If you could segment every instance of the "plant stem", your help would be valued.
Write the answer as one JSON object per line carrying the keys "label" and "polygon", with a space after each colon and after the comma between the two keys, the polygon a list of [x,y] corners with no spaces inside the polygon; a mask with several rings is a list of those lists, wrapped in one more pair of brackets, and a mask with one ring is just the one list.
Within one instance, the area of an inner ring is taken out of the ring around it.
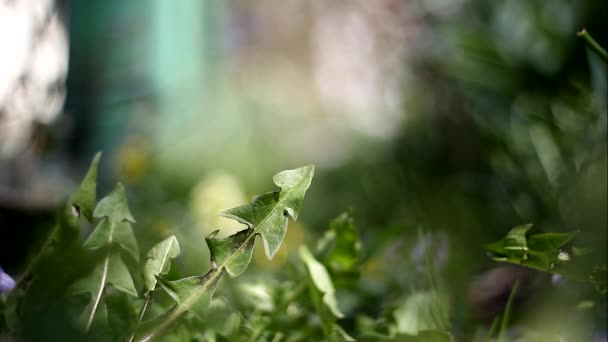
{"label": "plant stem", "polygon": [[492,322],[492,323],[486,337],[485,341],[491,341],[492,336],[494,335],[498,327],[499,322],[500,320],[500,316],[497,316]]}
{"label": "plant stem", "polygon": [[500,329],[498,340],[499,342],[503,342],[504,338],[510,318],[510,315],[512,310],[512,306],[518,290],[520,283],[519,278],[513,286],[506,305]]}
{"label": "plant stem", "polygon": [[133,329],[133,331],[131,335],[128,340],[128,342],[132,342],[134,339],[136,332],[137,328],[141,322],[148,307],[152,299],[151,292],[147,292],[145,296],[145,300],[138,316],[138,319]]}
{"label": "plant stem", "polygon": [[582,30],[577,33],[578,36],[584,39],[586,43],[590,48],[593,51],[599,56],[602,58],[605,63],[608,63],[608,54],[604,48],[588,33],[586,29],[583,28]]}

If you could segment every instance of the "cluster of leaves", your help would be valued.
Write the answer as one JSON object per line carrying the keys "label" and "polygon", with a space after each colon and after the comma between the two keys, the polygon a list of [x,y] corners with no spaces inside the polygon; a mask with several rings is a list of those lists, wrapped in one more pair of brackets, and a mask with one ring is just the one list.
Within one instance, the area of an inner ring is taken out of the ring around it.
{"label": "cluster of leaves", "polygon": [[528,233],[532,227],[532,223],[513,228],[504,239],[486,245],[485,248],[494,260],[520,265],[541,271],[559,275],[576,281],[589,282],[601,293],[606,293],[606,264],[594,264],[592,251],[589,247],[569,245],[578,232],[556,233],[545,233],[530,235]]}
{"label": "cluster of leaves", "polygon": [[[171,260],[180,254],[177,238],[171,236],[160,242],[148,252],[142,268],[139,264],[139,248],[131,225],[136,222],[129,209],[124,187],[118,183],[112,192],[97,203],[97,175],[100,158],[99,153],[94,159],[81,185],[70,199],[64,212],[59,215],[58,221],[9,296],[2,299],[2,314],[7,330],[14,336],[26,336],[33,333],[24,322],[35,321],[34,317],[54,312],[48,306],[48,297],[53,296],[59,306],[71,304],[65,318],[74,323],[70,337],[112,339],[149,340],[167,331],[183,316],[203,316],[209,305],[219,279],[225,273],[235,278],[244,272],[251,261],[255,239],[259,235],[263,239],[266,255],[270,258],[276,253],[286,233],[288,218],[297,219],[305,193],[311,183],[314,171],[313,165],[281,172],[274,176],[273,181],[282,190],[259,195],[252,203],[225,211],[221,214],[245,224],[247,228],[225,239],[216,238],[217,230],[205,239],[211,253],[212,269],[205,274],[176,280],[165,279]],[[174,306],[147,320],[147,310],[153,315],[164,308],[148,309],[157,293],[164,291],[174,302]],[[82,220],[95,227],[82,245],[79,236]]]}
{"label": "cluster of leaves", "polygon": [[[300,341],[315,340],[342,341],[367,341],[452,341],[450,299],[446,290],[437,279],[431,288],[412,292],[391,309],[386,317],[375,318],[359,315],[355,321],[340,309],[338,290],[356,286],[363,262],[361,242],[351,212],[343,213],[331,222],[329,228],[313,248],[299,246],[299,261],[288,264],[281,272],[282,280],[237,283],[233,297],[227,285],[223,292],[229,296],[213,297],[218,283],[224,273],[234,278],[244,273],[252,259],[255,237],[261,236],[268,259],[276,254],[286,234],[288,218],[297,219],[305,193],[311,183],[314,171],[312,166],[280,172],[272,180],[282,190],[261,195],[248,204],[225,211],[221,215],[242,222],[246,228],[226,238],[217,238],[217,230],[204,239],[210,251],[212,267],[207,273],[175,280],[168,279],[171,261],[180,255],[180,245],[175,235],[168,237],[151,248],[142,263],[132,224],[136,223],[129,209],[125,188],[119,183],[110,194],[96,202],[97,171],[100,158],[98,153],[81,184],[59,217],[58,221],[16,285],[16,289],[0,301],[1,328],[14,336],[39,339],[32,327],[35,317],[63,313],[57,319],[71,322],[64,334],[65,339],[85,339],[147,341],[154,339],[173,340],[195,339],[215,341],[232,340]],[[513,228],[504,239],[485,245],[486,249],[496,261],[512,263],[590,283],[605,294],[606,265],[589,268],[589,249],[570,245],[577,232],[528,235],[532,224]],[[500,336],[504,335],[517,284],[512,292],[503,320]],[[79,233],[83,222],[95,227],[82,244]],[[69,309],[53,310],[53,306]]]}
{"label": "cluster of leaves", "polygon": [[[226,238],[217,238],[217,230],[204,239],[210,251],[212,268],[205,274],[174,280],[168,278],[171,261],[180,255],[180,245],[175,235],[168,237],[151,248],[142,262],[132,225],[136,222],[128,206],[125,188],[119,183],[110,194],[97,202],[97,174],[100,158],[99,153],[94,159],[86,176],[59,216],[58,221],[18,282],[16,289],[0,301],[1,332],[26,339],[44,339],[33,329],[44,317],[57,314],[59,336],[49,337],[65,340],[125,340],[132,341],[201,339],[206,340],[266,340],[305,341],[309,340],[354,341],[353,334],[360,340],[450,341],[449,316],[442,293],[433,290],[413,295],[393,311],[394,320],[388,325],[381,320],[363,319],[354,325],[339,307],[336,285],[353,286],[359,277],[362,260],[361,242],[351,213],[344,213],[331,222],[328,230],[312,249],[301,245],[298,252],[299,260],[282,269],[283,281],[245,282],[236,284],[238,295],[213,298],[216,287],[223,273],[236,278],[246,270],[251,260],[256,236],[262,236],[265,253],[270,258],[277,252],[286,233],[288,218],[297,219],[305,193],[311,183],[314,170],[312,166],[280,172],[272,179],[281,190],[260,195],[249,204],[225,211],[221,214],[243,223],[246,228]],[[82,244],[79,232],[83,225],[95,227]],[[227,285],[223,294],[231,290]]]}

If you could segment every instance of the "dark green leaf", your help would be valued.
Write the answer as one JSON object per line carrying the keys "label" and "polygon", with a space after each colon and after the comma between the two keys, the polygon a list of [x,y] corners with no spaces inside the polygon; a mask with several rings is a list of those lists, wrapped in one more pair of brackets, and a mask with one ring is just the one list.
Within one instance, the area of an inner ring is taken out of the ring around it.
{"label": "dark green leaf", "polygon": [[533,235],[528,238],[528,245],[529,249],[541,252],[552,252],[557,250],[562,247],[573,239],[577,234],[577,232],[571,232],[567,233],[549,233],[539,234]]}
{"label": "dark green leaf", "polygon": [[91,164],[85,177],[76,191],[71,197],[68,203],[70,211],[74,206],[77,214],[81,213],[83,215],[90,221],[93,219],[93,209],[95,208],[96,198],[96,192],[98,173],[98,169],[101,156],[101,152],[98,152],[93,159]]}
{"label": "dark green leaf", "polygon": [[215,265],[222,265],[230,276],[235,277],[244,272],[252,259],[255,236],[252,232],[254,230],[250,228],[223,239],[218,239],[214,238],[220,230],[211,233],[206,239],[206,241],[211,253],[212,263]]}

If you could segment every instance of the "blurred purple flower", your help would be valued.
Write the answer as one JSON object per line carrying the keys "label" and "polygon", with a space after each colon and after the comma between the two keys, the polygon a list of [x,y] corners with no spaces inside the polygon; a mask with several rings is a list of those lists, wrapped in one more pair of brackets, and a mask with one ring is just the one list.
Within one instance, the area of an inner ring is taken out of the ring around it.
{"label": "blurred purple flower", "polygon": [[4,292],[8,292],[12,290],[15,286],[15,281],[7,274],[3,272],[2,268],[0,268],[0,293]]}
{"label": "blurred purple flower", "polygon": [[449,240],[447,234],[441,231],[434,234],[428,232],[423,235],[413,249],[410,255],[411,261],[416,265],[416,269],[421,272],[425,271],[426,262],[425,258],[429,257],[433,267],[438,268],[442,267],[448,259],[449,247]]}

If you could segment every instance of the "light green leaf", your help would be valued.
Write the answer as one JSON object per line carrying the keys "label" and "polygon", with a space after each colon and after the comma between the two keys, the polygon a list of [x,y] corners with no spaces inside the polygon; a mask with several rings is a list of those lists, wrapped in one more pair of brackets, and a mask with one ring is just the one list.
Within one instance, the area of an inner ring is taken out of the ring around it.
{"label": "light green leaf", "polygon": [[265,252],[268,258],[272,258],[278,249],[285,235],[287,228],[287,216],[291,216],[295,221],[299,214],[305,193],[311,183],[312,178],[314,174],[314,166],[311,165],[293,170],[282,171],[273,177],[274,183],[281,188],[281,192],[276,192],[266,193],[254,199],[252,203],[242,206],[230,209],[221,213],[222,216],[234,219],[253,228],[255,233],[261,235],[264,241]]}
{"label": "light green leaf", "polygon": [[93,159],[91,164],[85,177],[78,188],[73,194],[68,202],[70,210],[75,207],[75,213],[84,215],[90,222],[93,217],[93,211],[96,201],[96,192],[98,173],[98,169],[101,156],[101,152],[98,152]]}
{"label": "light green leaf", "polygon": [[246,269],[252,259],[255,236],[252,228],[240,231],[233,235],[226,238],[220,239],[215,238],[219,230],[212,233],[206,238],[206,241],[211,253],[212,262],[214,266],[220,265],[225,269],[230,276],[235,277],[243,273]]}
{"label": "light green leaf", "polygon": [[107,219],[103,219],[97,226],[85,242],[83,247],[89,249],[94,250],[109,246],[113,243],[117,244],[128,253],[137,261],[139,260],[139,252],[136,239],[130,224],[128,221],[117,222]]}
{"label": "light green leaf", "polygon": [[337,318],[341,318],[345,315],[339,310],[332,281],[325,267],[313,257],[309,250],[305,246],[301,246],[299,250],[300,257],[304,262],[307,268],[308,273],[316,289],[322,293],[322,300],[325,305],[332,313]]}
{"label": "light green leaf", "polygon": [[400,334],[418,335],[421,331],[438,330],[447,330],[450,325],[449,301],[447,295],[436,290],[422,291],[416,292],[407,297],[405,301],[394,311],[393,315],[396,323],[395,328],[396,332]]}
{"label": "light green leaf", "polygon": [[128,221],[135,224],[135,221],[128,207],[126,192],[124,186],[120,183],[118,183],[114,190],[107,196],[102,199],[97,205],[93,214],[94,218],[102,218],[106,217],[115,222]]}
{"label": "light green leaf", "polygon": [[494,254],[503,258],[505,257],[514,260],[519,260],[519,262],[526,260],[529,248],[528,249],[526,234],[532,227],[531,223],[525,225],[517,226],[510,231],[504,239],[485,245],[485,249]]}
{"label": "light green leaf", "polygon": [[556,251],[572,240],[576,236],[578,232],[570,232],[568,233],[551,233],[539,234],[533,235],[528,238],[528,243],[529,249],[542,252],[551,252]]}
{"label": "light green leaf", "polygon": [[180,253],[180,249],[178,241],[174,235],[172,235],[154,246],[148,253],[146,262],[143,273],[145,289],[146,292],[154,290],[157,282],[156,276],[159,275],[166,274],[170,268],[170,259],[176,258]]}

